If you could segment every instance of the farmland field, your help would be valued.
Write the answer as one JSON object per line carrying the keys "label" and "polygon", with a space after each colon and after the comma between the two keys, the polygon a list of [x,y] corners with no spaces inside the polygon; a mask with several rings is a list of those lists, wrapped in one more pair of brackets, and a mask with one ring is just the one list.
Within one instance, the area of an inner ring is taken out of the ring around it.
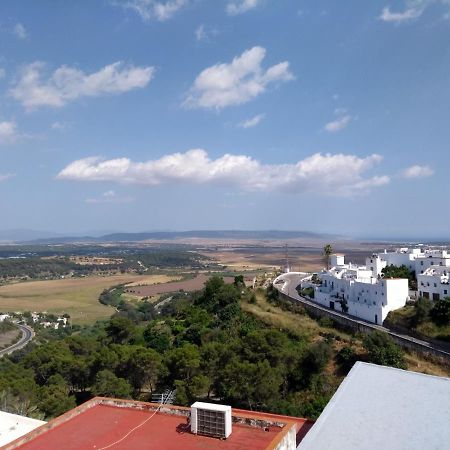
{"label": "farmland field", "polygon": [[58,314],[69,313],[74,324],[93,324],[96,320],[107,319],[114,312],[112,308],[99,303],[98,298],[103,290],[117,284],[139,282],[145,282],[145,284],[164,283],[172,280],[174,278],[164,275],[147,276],[131,275],[115,275],[104,277],[96,276],[45,281],[33,281],[10,284],[0,287],[0,311],[6,312],[27,311],[45,312]]}

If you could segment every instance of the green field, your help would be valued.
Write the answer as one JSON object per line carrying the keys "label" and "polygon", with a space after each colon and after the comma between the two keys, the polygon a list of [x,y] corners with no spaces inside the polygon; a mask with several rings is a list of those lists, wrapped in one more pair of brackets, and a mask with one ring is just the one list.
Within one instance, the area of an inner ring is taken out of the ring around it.
{"label": "green field", "polygon": [[30,311],[60,314],[66,313],[70,315],[73,323],[82,325],[91,324],[98,320],[106,319],[116,312],[113,308],[100,304],[98,298],[101,292],[105,289],[118,284],[136,282],[150,284],[170,281],[172,278],[164,275],[148,276],[130,275],[99,276],[45,281],[35,281],[15,283],[0,287],[0,312],[19,312]]}

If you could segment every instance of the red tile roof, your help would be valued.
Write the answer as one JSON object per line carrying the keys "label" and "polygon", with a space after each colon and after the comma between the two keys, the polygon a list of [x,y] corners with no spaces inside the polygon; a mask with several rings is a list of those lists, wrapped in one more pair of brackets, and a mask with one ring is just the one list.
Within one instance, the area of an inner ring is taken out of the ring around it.
{"label": "red tile roof", "polygon": [[4,449],[39,450],[57,449],[70,450],[99,450],[107,448],[113,450],[131,449],[135,450],[152,449],[177,450],[181,448],[186,450],[195,449],[227,449],[231,450],[252,449],[273,449],[294,426],[297,437],[297,444],[312,426],[312,422],[305,419],[232,409],[233,427],[231,436],[226,440],[191,434],[188,422],[189,408],[185,408],[165,405],[156,413],[158,405],[132,401],[95,398],[4,447]]}

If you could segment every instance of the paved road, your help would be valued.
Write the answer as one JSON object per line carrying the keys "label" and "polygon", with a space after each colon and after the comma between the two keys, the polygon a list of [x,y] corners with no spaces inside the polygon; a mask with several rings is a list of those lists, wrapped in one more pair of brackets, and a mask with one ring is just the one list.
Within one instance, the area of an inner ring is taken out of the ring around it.
{"label": "paved road", "polygon": [[18,326],[22,333],[22,335],[18,342],[0,351],[0,357],[9,354],[26,346],[34,337],[34,333],[33,329],[26,325],[18,324]]}

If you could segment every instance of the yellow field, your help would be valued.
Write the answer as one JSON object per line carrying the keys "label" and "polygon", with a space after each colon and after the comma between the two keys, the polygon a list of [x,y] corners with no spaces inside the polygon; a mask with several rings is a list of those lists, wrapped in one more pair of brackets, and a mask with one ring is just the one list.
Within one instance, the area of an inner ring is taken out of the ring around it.
{"label": "yellow field", "polygon": [[183,277],[178,275],[170,276],[162,274],[163,275],[144,275],[140,276],[138,280],[127,284],[128,287],[137,286],[148,285],[152,285],[171,282],[172,281],[178,281],[183,279]]}
{"label": "yellow field", "polygon": [[99,303],[98,298],[101,292],[105,289],[118,284],[135,282],[145,284],[159,283],[171,281],[172,277],[156,275],[152,276],[126,275],[102,276],[44,281],[35,281],[16,283],[0,287],[0,311],[6,312],[27,311],[46,312],[58,314],[69,313],[74,324],[92,324],[97,320],[106,319],[114,313],[114,309]]}

